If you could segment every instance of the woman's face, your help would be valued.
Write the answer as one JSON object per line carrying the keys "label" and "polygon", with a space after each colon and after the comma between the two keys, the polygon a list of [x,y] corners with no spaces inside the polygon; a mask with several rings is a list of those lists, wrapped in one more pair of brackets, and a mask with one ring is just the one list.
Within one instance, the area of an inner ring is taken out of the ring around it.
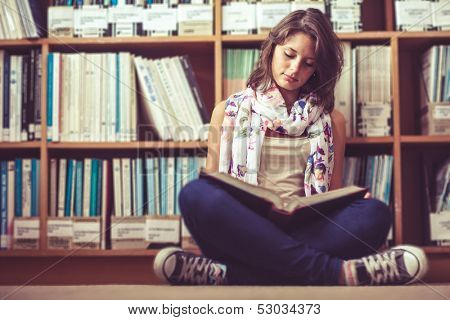
{"label": "woman's face", "polygon": [[272,76],[277,85],[285,90],[292,91],[300,89],[309,79],[313,74],[315,70],[315,41],[307,35],[303,33],[297,33],[287,38],[284,44],[276,46],[273,54],[272,65]]}

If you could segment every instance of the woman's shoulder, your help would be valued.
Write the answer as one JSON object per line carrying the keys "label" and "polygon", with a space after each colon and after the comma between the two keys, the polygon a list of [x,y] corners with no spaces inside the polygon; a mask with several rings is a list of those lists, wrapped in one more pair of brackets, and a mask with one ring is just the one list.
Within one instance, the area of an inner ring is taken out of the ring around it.
{"label": "woman's shoulder", "polygon": [[338,126],[345,126],[345,121],[346,121],[344,116],[340,111],[335,108],[334,108],[330,115],[333,123]]}

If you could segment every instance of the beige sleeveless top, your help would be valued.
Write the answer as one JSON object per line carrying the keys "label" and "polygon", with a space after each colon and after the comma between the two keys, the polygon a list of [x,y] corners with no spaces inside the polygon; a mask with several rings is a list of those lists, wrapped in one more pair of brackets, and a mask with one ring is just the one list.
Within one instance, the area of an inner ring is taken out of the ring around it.
{"label": "beige sleeveless top", "polygon": [[309,139],[305,137],[290,138],[265,136],[262,147],[259,170],[257,175],[258,179],[258,185],[268,189],[272,190],[282,198],[287,198],[293,195],[301,196],[305,196],[304,187],[304,174],[308,157],[310,153],[310,146]]}

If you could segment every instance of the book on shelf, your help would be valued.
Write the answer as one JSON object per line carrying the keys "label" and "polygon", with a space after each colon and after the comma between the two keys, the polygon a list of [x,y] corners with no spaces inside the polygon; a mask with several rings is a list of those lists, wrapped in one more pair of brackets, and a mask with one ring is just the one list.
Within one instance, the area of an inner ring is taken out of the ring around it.
{"label": "book on shelf", "polygon": [[247,80],[251,73],[255,67],[260,54],[260,49],[223,49],[223,73],[224,77],[223,84],[223,96],[225,99],[234,93],[238,92],[245,89]]}
{"label": "book on shelf", "polygon": [[450,245],[450,157],[441,162],[437,165],[430,159],[423,155],[423,163],[425,202],[425,207],[429,215],[429,219],[427,222],[429,226],[429,240],[434,244],[440,246],[446,246]]}
{"label": "book on shelf", "polygon": [[[205,140],[206,136],[205,126],[208,121],[207,111],[192,67],[187,56],[180,57],[170,57],[159,59],[148,59],[141,57],[135,57],[134,61],[137,74],[139,92],[138,92],[143,120],[141,128],[146,129],[145,124],[150,129],[145,132],[146,140],[158,138],[165,141],[170,140],[176,141]],[[156,136],[151,139],[152,133]]]}
{"label": "book on shelf", "polygon": [[43,22],[43,18],[42,14],[43,10],[41,1],[23,0],[8,0],[0,2],[0,39],[17,39],[38,38],[44,36],[45,29],[42,23]]}
{"label": "book on shelf", "polygon": [[450,25],[449,19],[450,15],[449,11],[450,5],[448,0],[424,0],[420,1],[416,0],[395,0],[395,11],[396,29],[400,31],[418,31],[441,30],[450,30]]}
{"label": "book on shelf", "polygon": [[49,37],[84,37],[88,38],[103,37],[163,36],[180,35],[213,35],[213,8],[212,1],[175,1],[154,3],[150,1],[144,2],[129,1],[109,2],[102,3],[96,2],[85,3],[77,1],[73,3],[54,1],[53,6],[48,7],[48,26]]}
{"label": "book on shelf", "polygon": [[202,170],[200,174],[200,178],[208,180],[218,184],[233,195],[242,201],[256,212],[282,226],[287,226],[291,223],[297,221],[302,221],[319,216],[326,215],[343,205],[347,204],[356,199],[362,199],[369,189],[355,186],[350,186],[330,191],[325,193],[317,194],[308,197],[292,196],[287,199],[283,199],[272,191],[262,187],[249,184],[242,181],[227,174],[214,172],[210,173]]}
{"label": "book on shelf", "polygon": [[0,50],[0,86],[1,90],[0,99],[0,141],[9,142],[34,141],[40,139],[40,115],[41,103],[40,99],[41,81],[41,54],[39,49],[31,49],[19,55],[9,53],[8,50]]}
{"label": "book on shelf", "polygon": [[39,234],[35,232],[36,225],[39,221],[38,217],[40,205],[40,159],[20,158],[13,160],[4,160],[0,161],[0,249],[6,249],[19,248],[24,249],[37,248],[38,244]]}
{"label": "book on shelf", "polygon": [[393,169],[393,157],[390,155],[369,155],[371,156],[359,157],[345,157],[344,162],[344,167],[342,179],[342,186],[356,185],[366,187],[368,188],[373,198],[377,199],[383,202],[387,205],[391,204],[392,175]]}
{"label": "book on shelf", "polygon": [[253,3],[232,1],[225,3],[222,7],[222,33],[227,34],[233,35],[252,34],[256,33],[256,5]]}
{"label": "book on shelf", "polygon": [[334,32],[358,32],[362,31],[361,8],[362,0],[341,1],[337,0],[329,0],[329,6],[330,18],[333,28]]}
{"label": "book on shelf", "polygon": [[419,86],[420,90],[420,114],[421,133],[429,135],[446,135],[450,134],[450,46],[442,45],[437,45],[429,48],[423,53],[421,59],[420,82]]}
{"label": "book on shelf", "polygon": [[344,116],[346,120],[346,137],[357,136],[388,136],[392,134],[392,115],[390,79],[390,46],[357,46],[352,48],[350,42],[343,42],[343,50],[344,65],[341,75],[336,84],[335,91],[335,106]]}

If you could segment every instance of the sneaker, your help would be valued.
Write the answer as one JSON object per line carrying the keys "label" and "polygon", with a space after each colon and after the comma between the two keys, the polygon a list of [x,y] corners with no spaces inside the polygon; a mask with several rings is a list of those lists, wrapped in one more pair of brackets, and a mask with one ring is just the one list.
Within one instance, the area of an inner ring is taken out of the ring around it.
{"label": "sneaker", "polygon": [[367,256],[360,259],[350,260],[344,263],[344,269],[347,285],[404,285],[412,283],[419,280],[426,274],[428,267],[427,259],[423,250],[417,247],[405,245],[393,247],[382,253]]}
{"label": "sneaker", "polygon": [[181,248],[175,247],[169,247],[159,251],[154,260],[154,264],[153,266],[155,274],[162,280],[175,285],[218,285],[226,283],[226,266],[206,257],[183,251]]}

